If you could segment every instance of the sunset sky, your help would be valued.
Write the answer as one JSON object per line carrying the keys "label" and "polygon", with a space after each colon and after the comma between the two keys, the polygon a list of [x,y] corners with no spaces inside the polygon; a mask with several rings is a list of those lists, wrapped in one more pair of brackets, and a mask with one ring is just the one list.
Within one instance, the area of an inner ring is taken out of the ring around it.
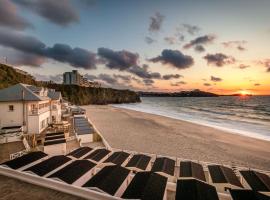
{"label": "sunset sky", "polygon": [[62,82],[62,73],[76,69],[91,80],[101,81],[104,86],[124,89],[128,88],[135,90],[173,92],[184,90],[200,89],[221,94],[227,94],[243,92],[254,94],[270,94],[270,0],[196,0],[192,1],[168,0],[139,0],[135,1],[119,0],[58,0],[0,0],[0,60],[16,66],[34,75],[39,80],[52,80],[56,82]]}

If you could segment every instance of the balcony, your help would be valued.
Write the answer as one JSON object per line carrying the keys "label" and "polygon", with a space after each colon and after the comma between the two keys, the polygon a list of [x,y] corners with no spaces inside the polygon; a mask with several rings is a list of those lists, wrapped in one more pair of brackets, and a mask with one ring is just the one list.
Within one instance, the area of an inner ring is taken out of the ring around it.
{"label": "balcony", "polygon": [[36,107],[35,109],[31,109],[30,111],[30,115],[37,115],[38,113],[38,109]]}
{"label": "balcony", "polygon": [[44,107],[46,108],[37,109],[39,108],[32,109],[29,111],[29,115],[37,115],[41,114],[50,110],[49,107]]}

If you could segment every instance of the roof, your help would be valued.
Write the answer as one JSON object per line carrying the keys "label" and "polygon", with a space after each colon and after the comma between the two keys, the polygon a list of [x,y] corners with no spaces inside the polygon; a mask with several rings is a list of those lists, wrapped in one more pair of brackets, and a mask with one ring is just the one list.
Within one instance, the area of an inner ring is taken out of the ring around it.
{"label": "roof", "polygon": [[135,167],[142,170],[145,170],[149,163],[151,159],[151,157],[143,154],[135,154],[137,155],[133,155],[133,156],[129,161],[126,166],[127,167]]}
{"label": "roof", "polygon": [[61,139],[57,140],[52,140],[46,141],[44,142],[44,146],[46,146],[58,144],[66,143],[66,140],[64,139]]}
{"label": "roof", "polygon": [[99,161],[102,159],[111,152],[112,151],[110,151],[106,149],[102,148],[103,149],[98,149],[94,151],[84,158],[85,159],[90,159],[98,162]]}
{"label": "roof", "polygon": [[62,93],[51,89],[49,89],[48,93],[48,97],[52,99],[53,100],[60,100],[62,98],[61,94]]}
{"label": "roof", "polygon": [[81,147],[77,149],[68,154],[68,156],[72,156],[76,158],[79,158],[90,152],[92,149],[93,148],[87,147]]}
{"label": "roof", "polygon": [[71,184],[74,182],[87,172],[93,168],[96,164],[93,163],[87,160],[76,160],[71,163],[53,174],[48,177],[51,178],[57,178],[69,184]]}
{"label": "roof", "polygon": [[201,164],[190,161],[181,161],[180,164],[180,177],[191,177],[204,181],[206,181],[205,176],[202,165]]}
{"label": "roof", "polygon": [[60,139],[64,139],[65,137],[65,135],[63,134],[59,135],[49,137],[45,137],[45,141],[53,140]]}
{"label": "roof", "polygon": [[241,173],[241,174],[247,182],[252,189],[256,191],[265,191],[270,192],[270,177],[265,174],[257,172],[257,171],[248,170],[244,170],[239,172]]}
{"label": "roof", "polygon": [[154,163],[151,171],[156,172],[162,172],[172,176],[174,175],[175,162],[176,161],[169,158],[165,157],[160,157],[156,158],[156,159]]}
{"label": "roof", "polygon": [[110,166],[107,166],[105,167],[84,184],[83,187],[95,187],[111,195],[114,195],[130,173],[130,170],[127,169],[118,165],[114,165]]}
{"label": "roof", "polygon": [[39,101],[48,100],[51,99],[45,96],[40,96],[36,94],[29,88],[30,86],[31,85],[21,84],[23,83],[19,83],[17,84],[0,90],[0,102],[13,101],[23,101],[21,100],[30,101]]}
{"label": "roof", "polygon": [[193,200],[219,200],[218,195],[215,187],[204,182],[196,179],[179,179],[177,182],[176,194],[176,198],[174,199]]}
{"label": "roof", "polygon": [[125,152],[114,152],[111,156],[104,161],[105,162],[109,162],[120,165],[128,158],[130,154]]}
{"label": "roof", "polygon": [[56,132],[54,133],[46,133],[46,137],[50,136],[63,135],[64,135],[64,132]]}
{"label": "roof", "polygon": [[23,171],[30,171],[40,176],[45,176],[43,175],[47,174],[57,168],[71,160],[71,158],[61,155],[57,156],[54,156],[37,164],[26,169]]}
{"label": "roof", "polygon": [[74,127],[76,131],[76,132],[78,135],[89,134],[93,134],[94,132],[94,130],[88,121],[85,117],[78,117],[74,118]]}
{"label": "roof", "polygon": [[167,182],[167,177],[151,172],[138,172],[134,177],[131,182],[128,186],[124,193],[123,192],[122,198],[127,199],[132,199],[151,200],[162,200],[164,196],[165,191]]}
{"label": "roof", "polygon": [[29,164],[38,160],[47,156],[47,154],[43,152],[39,151],[35,151],[37,152],[32,152],[15,159],[2,163],[1,165],[5,165],[13,169],[18,169]]}
{"label": "roof", "polygon": [[212,179],[213,183],[228,183],[239,187],[243,187],[239,180],[236,176],[232,169],[224,166],[218,165],[209,165],[208,167],[210,175]]}
{"label": "roof", "polygon": [[233,200],[269,200],[270,198],[270,197],[258,192],[250,190],[236,189],[231,189],[229,190],[231,195],[231,196]]}

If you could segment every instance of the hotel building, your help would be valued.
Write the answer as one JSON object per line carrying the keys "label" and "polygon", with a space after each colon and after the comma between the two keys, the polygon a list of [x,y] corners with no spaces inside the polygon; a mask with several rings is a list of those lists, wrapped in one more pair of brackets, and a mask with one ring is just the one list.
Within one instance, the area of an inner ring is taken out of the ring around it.
{"label": "hotel building", "polygon": [[10,87],[0,90],[0,109],[1,113],[0,118],[0,128],[17,126],[21,126],[24,132],[30,134],[39,134],[47,128],[50,123],[55,122],[61,122],[61,102],[62,98],[61,93],[51,89],[29,85],[19,83]]}

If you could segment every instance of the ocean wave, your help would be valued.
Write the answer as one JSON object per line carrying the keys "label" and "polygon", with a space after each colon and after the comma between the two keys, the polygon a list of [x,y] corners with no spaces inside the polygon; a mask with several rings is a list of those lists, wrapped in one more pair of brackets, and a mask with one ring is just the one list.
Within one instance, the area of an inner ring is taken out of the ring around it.
{"label": "ocean wave", "polygon": [[[155,114],[191,122],[213,127],[225,130],[229,130],[234,132],[240,134],[261,139],[270,140],[270,112],[265,109],[270,101],[270,97],[261,99],[259,98],[253,98],[240,102],[235,102],[236,100],[234,97],[230,98],[228,97],[224,98],[220,98],[213,100],[213,98],[174,98],[158,98],[144,97],[142,99],[142,103],[116,105],[116,107],[121,107],[148,113]],[[258,102],[248,102],[256,100]]]}

